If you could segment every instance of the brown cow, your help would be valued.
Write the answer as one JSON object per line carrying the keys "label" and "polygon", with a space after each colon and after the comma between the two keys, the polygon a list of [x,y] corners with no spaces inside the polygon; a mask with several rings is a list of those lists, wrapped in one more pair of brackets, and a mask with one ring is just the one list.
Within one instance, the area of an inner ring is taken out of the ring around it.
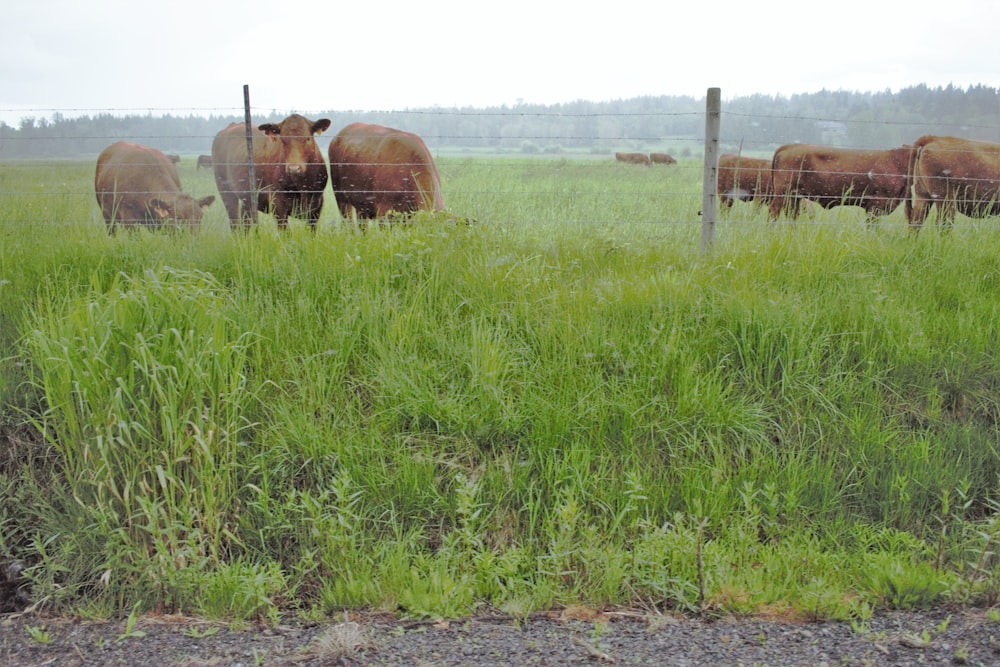
{"label": "brown cow", "polygon": [[165,219],[188,223],[199,223],[206,208],[216,199],[213,195],[197,200],[183,192],[176,167],[169,157],[157,149],[134,143],[121,141],[108,146],[98,157],[95,175],[95,193],[110,233],[114,233],[116,224],[128,228],[146,224],[159,227]]}
{"label": "brown cow", "polygon": [[423,140],[416,134],[384,126],[364,123],[352,123],[343,128],[330,143],[329,154],[332,187],[342,216],[346,219],[350,218],[352,209],[361,220],[382,217],[392,212],[405,214],[419,210],[444,210],[444,205],[439,174],[431,154]]}
{"label": "brown cow", "polygon": [[982,217],[1000,214],[1000,144],[945,136],[924,136],[917,140],[911,173],[912,202],[908,201],[906,209],[907,218],[912,230],[919,231],[932,206],[938,206],[938,221],[945,226],[953,224],[956,211],[970,217]]}
{"label": "brown cow", "polygon": [[734,200],[746,200],[765,203],[771,198],[771,159],[747,157],[730,153],[724,153],[718,157],[717,188],[720,199],[724,206],[732,208]]}
{"label": "brown cow", "polygon": [[615,152],[615,159],[618,161],[633,164],[651,165],[650,158],[646,153],[623,152]]}
{"label": "brown cow", "polygon": [[255,222],[258,211],[273,213],[279,228],[285,229],[289,215],[305,218],[314,231],[323,203],[323,193],[328,181],[326,164],[314,136],[329,128],[331,120],[323,119],[314,122],[294,113],[279,123],[268,123],[252,127],[252,138],[256,199],[249,185],[249,170],[245,124],[233,123],[216,135],[212,147],[212,159],[216,183],[233,228],[241,226],[245,229]]}
{"label": "brown cow", "polygon": [[204,168],[212,169],[213,164],[211,155],[199,155],[197,159],[196,166],[196,170]]}
{"label": "brown cow", "polygon": [[651,164],[663,164],[668,165],[677,163],[676,159],[669,154],[658,152],[649,153],[649,159]]}
{"label": "brown cow", "polygon": [[826,208],[843,205],[860,206],[865,210],[869,221],[873,222],[878,215],[888,214],[906,199],[909,163],[913,148],[908,146],[886,150],[841,148],[816,145],[790,144],[777,148],[772,160],[772,182],[773,196],[769,207],[770,217],[775,220],[784,209],[793,219],[798,217],[801,199],[811,199]]}

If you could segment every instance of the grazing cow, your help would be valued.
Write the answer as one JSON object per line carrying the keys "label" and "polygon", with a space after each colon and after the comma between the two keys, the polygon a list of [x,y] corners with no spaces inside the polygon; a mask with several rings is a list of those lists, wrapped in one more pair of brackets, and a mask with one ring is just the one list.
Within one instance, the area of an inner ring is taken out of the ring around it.
{"label": "grazing cow", "polygon": [[180,155],[174,154],[168,154],[167,156],[170,161],[175,164],[175,165],[180,163],[181,159]]}
{"label": "grazing cow", "polygon": [[649,156],[645,153],[623,152],[615,152],[615,159],[618,161],[633,164],[642,164],[647,166],[651,164]]}
{"label": "grazing cow", "polygon": [[908,201],[906,209],[907,218],[912,230],[918,231],[926,218],[931,206],[938,206],[938,220],[943,225],[953,225],[956,211],[970,217],[981,217],[1000,214],[1000,144],[945,136],[925,136],[917,139],[911,172],[912,202]]}
{"label": "grazing cow", "polygon": [[772,182],[773,196],[769,207],[770,217],[775,220],[782,211],[789,213],[793,219],[798,217],[801,199],[811,199],[826,208],[843,205],[861,206],[866,212],[869,222],[874,222],[879,215],[888,214],[906,199],[909,163],[913,148],[908,146],[888,150],[854,149],[802,144],[790,144],[778,148],[772,159]]}
{"label": "grazing cow", "polygon": [[770,199],[772,180],[770,159],[745,157],[737,154],[726,153],[719,156],[717,188],[720,199],[726,208],[732,208],[734,200],[746,200],[765,203]]}
{"label": "grazing cow", "polygon": [[649,154],[649,159],[651,164],[666,164],[664,165],[676,164],[677,160],[668,154],[659,152],[654,152]]}
{"label": "grazing cow", "polygon": [[206,208],[216,199],[213,195],[197,200],[183,192],[176,167],[169,157],[157,149],[133,143],[121,141],[108,146],[98,157],[95,176],[95,193],[110,233],[114,232],[116,224],[128,228],[147,224],[158,228],[166,219],[187,223],[199,223]]}
{"label": "grazing cow", "polygon": [[330,143],[329,154],[332,187],[342,216],[346,219],[350,218],[352,209],[360,220],[382,217],[392,212],[405,214],[419,210],[444,210],[444,205],[439,174],[431,154],[423,140],[416,134],[375,124],[353,123],[343,128]]}
{"label": "grazing cow", "polygon": [[211,169],[213,165],[212,156],[210,155],[199,155],[197,159],[196,170],[204,168]]}
{"label": "grazing cow", "polygon": [[286,228],[289,215],[305,218],[314,231],[323,203],[323,193],[328,181],[327,167],[314,136],[328,129],[331,121],[324,118],[315,122],[294,113],[279,123],[268,123],[252,127],[252,140],[255,183],[250,187],[245,124],[233,123],[216,135],[212,147],[212,159],[216,183],[233,228],[240,226],[246,230],[255,221],[258,211],[273,213],[279,228]]}

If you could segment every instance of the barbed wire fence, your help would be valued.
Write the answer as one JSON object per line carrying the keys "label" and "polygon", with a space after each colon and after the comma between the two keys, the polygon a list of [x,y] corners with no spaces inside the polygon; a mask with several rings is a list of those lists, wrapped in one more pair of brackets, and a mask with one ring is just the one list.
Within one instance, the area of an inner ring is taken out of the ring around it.
{"label": "barbed wire fence", "polygon": [[[760,222],[762,217],[747,204],[719,211],[709,181],[719,155],[726,152],[769,159],[779,145],[802,142],[849,148],[873,147],[888,148],[910,142],[925,134],[953,134],[1000,142],[1000,124],[981,117],[938,124],[922,119],[845,118],[831,115],[771,113],[762,107],[754,111],[730,110],[721,102],[717,110],[718,135],[712,139],[707,121],[714,112],[709,108],[713,89],[703,101],[690,100],[683,109],[665,108],[654,100],[615,104],[583,103],[542,108],[527,106],[493,109],[349,110],[282,110],[267,106],[253,109],[253,122],[276,121],[295,111],[311,118],[330,117],[332,130],[318,140],[323,153],[338,128],[356,120],[396,126],[417,133],[426,141],[437,158],[446,162],[464,158],[462,169],[518,169],[552,160],[577,164],[579,169],[600,168],[618,152],[665,153],[676,159],[657,193],[632,188],[627,180],[617,180],[597,190],[576,192],[579,197],[596,202],[613,198],[655,197],[664,211],[676,211],[671,202],[687,202],[680,212],[641,222],[702,225],[703,248],[710,245],[715,222],[739,223]],[[0,122],[0,169],[35,172],[26,180],[39,186],[26,188],[23,180],[7,178],[0,182],[0,197],[56,198],[66,202],[86,200],[93,207],[93,190],[71,184],[48,183],[52,162],[92,159],[109,144],[122,139],[147,144],[183,158],[186,163],[208,153],[216,132],[230,123],[243,121],[242,108],[112,109],[19,109],[22,116],[16,127]],[[466,192],[466,198],[488,198],[506,194],[544,198],[548,192],[525,185],[514,194],[497,191]],[[580,222],[609,222],[597,209]],[[505,158],[498,163],[476,161],[493,157]],[[9,116],[12,110],[0,109],[0,115]]]}

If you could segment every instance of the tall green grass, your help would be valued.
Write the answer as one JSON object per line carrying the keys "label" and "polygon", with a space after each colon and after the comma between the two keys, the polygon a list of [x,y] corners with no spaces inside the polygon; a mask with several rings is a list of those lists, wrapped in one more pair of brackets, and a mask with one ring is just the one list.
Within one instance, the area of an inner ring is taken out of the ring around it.
{"label": "tall green grass", "polygon": [[317,235],[298,225],[281,235],[268,220],[248,236],[230,234],[220,211],[212,211],[201,232],[107,236],[91,202],[79,207],[79,224],[0,223],[0,337],[6,350],[0,389],[8,447],[0,481],[0,548],[30,562],[34,595],[53,604],[97,614],[156,607],[214,616],[265,617],[290,609],[386,608],[417,616],[461,616],[485,607],[520,615],[559,604],[622,605],[729,613],[764,611],[813,618],[864,616],[877,606],[913,607],[955,602],[993,604],[997,598],[998,365],[994,352],[1000,318],[1000,263],[992,249],[1000,234],[991,222],[964,221],[946,236],[929,228],[916,237],[896,223],[868,229],[859,211],[822,212],[820,224],[769,224],[742,206],[720,225],[712,254],[698,253],[698,169],[649,170],[596,161],[509,162],[453,158],[441,162],[451,210],[478,220],[467,227],[440,216],[360,234],[328,212]]}

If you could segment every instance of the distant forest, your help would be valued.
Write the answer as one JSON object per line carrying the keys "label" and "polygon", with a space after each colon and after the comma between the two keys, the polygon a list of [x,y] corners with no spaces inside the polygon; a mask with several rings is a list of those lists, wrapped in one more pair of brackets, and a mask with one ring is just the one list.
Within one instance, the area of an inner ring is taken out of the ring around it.
{"label": "distant forest", "polygon": [[[579,101],[554,105],[522,104],[489,108],[435,108],[385,112],[353,111],[307,112],[309,118],[330,118],[333,124],[321,141],[326,143],[340,127],[357,120],[394,126],[420,134],[435,151],[499,153],[587,153],[599,155],[627,149],[644,150],[672,148],[686,154],[700,154],[704,133],[705,99],[685,96],[652,96],[604,102]],[[925,134],[951,135],[1000,142],[1000,92],[987,86],[933,88],[921,85],[900,90],[874,93],[827,91],[783,97],[759,94],[722,101],[722,149],[767,152],[784,143],[805,142],[858,147],[890,147],[908,143]],[[50,117],[23,117],[16,128],[0,121],[0,159],[79,157],[98,154],[107,144],[123,139],[144,143],[176,154],[208,154],[215,134],[231,122],[242,122],[243,114],[210,116],[157,114],[117,116],[111,113],[68,117],[56,112]],[[252,116],[255,123],[282,119],[287,112]]]}

